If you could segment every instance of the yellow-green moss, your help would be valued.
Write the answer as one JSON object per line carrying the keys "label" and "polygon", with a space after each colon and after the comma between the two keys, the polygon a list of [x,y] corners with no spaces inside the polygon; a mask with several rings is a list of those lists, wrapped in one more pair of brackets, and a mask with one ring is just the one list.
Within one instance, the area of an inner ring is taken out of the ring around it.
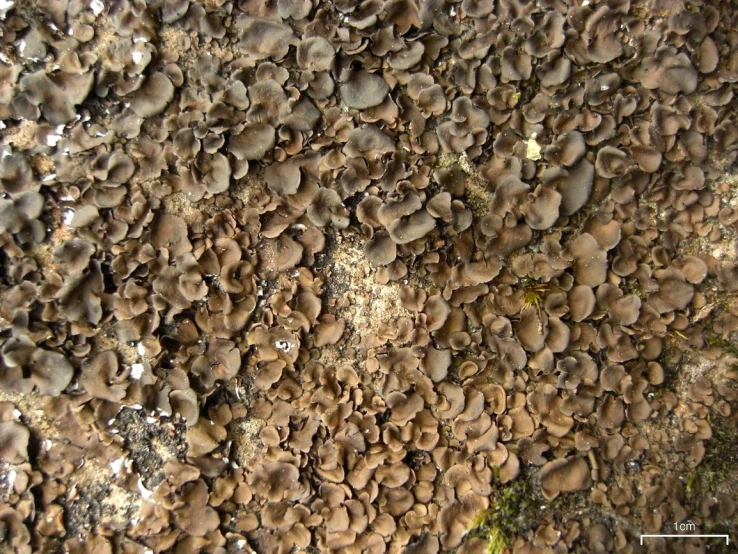
{"label": "yellow-green moss", "polygon": [[502,534],[499,528],[495,528],[491,529],[488,538],[488,544],[486,550],[486,554],[502,554],[508,545],[506,538]]}
{"label": "yellow-green moss", "polygon": [[698,466],[687,475],[685,489],[688,495],[714,495],[718,488],[729,483],[734,483],[738,478],[738,462],[735,457],[738,450],[738,435],[734,418],[713,415],[708,417],[708,421],[712,429],[713,436],[707,440],[705,445],[706,449],[704,458]]}
{"label": "yellow-green moss", "polygon": [[548,286],[545,284],[537,284],[524,289],[524,308],[528,308],[534,306],[539,309],[540,309],[543,297],[548,290]]}
{"label": "yellow-green moss", "polygon": [[[706,452],[702,462],[694,470],[687,474],[685,485],[686,499],[696,512],[705,499],[722,493],[734,498],[738,479],[738,462],[735,457],[738,450],[738,431],[735,418],[713,415],[707,417],[712,429],[713,435],[705,444]],[[738,530],[738,514],[723,520],[717,513],[714,520],[705,522],[700,527],[700,533],[719,534],[729,534],[733,538]],[[710,552],[718,554],[732,552],[733,546],[728,547],[724,543],[710,542]]]}
{"label": "yellow-green moss", "polygon": [[495,473],[495,482],[490,500],[490,507],[479,514],[473,519],[468,528],[468,536],[482,538],[488,541],[487,554],[502,554],[517,534],[531,528],[535,525],[537,518],[535,511],[534,500],[536,492],[532,487],[529,479],[522,475],[514,481],[503,485],[499,481],[499,474],[496,468]]}
{"label": "yellow-green moss", "polygon": [[712,333],[707,333],[705,337],[705,343],[709,346],[718,346],[722,349],[724,353],[733,356],[738,356],[738,346],[735,342],[728,340],[722,338]]}
{"label": "yellow-green moss", "polygon": [[499,482],[499,472],[495,469],[495,479],[488,509],[481,512],[472,520],[467,529],[467,538],[481,538],[487,541],[486,554],[507,554],[516,536],[524,536],[538,527],[544,518],[551,517],[562,522],[576,513],[580,516],[593,511],[586,490],[561,495],[552,501],[546,501],[541,492],[540,484],[535,476],[537,470],[533,468],[522,469],[517,479],[509,483],[503,484]]}

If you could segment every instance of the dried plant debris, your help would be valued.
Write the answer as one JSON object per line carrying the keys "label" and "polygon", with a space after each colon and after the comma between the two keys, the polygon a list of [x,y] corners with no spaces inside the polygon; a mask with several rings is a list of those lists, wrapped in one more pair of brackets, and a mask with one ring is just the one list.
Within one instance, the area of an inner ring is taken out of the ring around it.
{"label": "dried plant debris", "polygon": [[671,533],[687,522],[703,532],[737,534],[738,274],[738,13],[734,2],[449,0],[285,1],[218,0],[0,1],[0,550],[13,553],[423,553],[674,553],[715,551],[716,544],[702,539],[638,541],[641,533]]}

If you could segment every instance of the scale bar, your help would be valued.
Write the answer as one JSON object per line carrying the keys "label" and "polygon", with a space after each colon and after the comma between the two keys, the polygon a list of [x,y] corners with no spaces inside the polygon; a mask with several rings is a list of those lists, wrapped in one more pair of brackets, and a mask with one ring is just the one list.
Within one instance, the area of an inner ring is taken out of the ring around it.
{"label": "scale bar", "polygon": [[644,535],[640,535],[640,544],[643,545],[643,538],[656,538],[660,537],[669,538],[682,538],[686,537],[705,538],[724,538],[726,541],[726,545],[729,545],[729,535],[725,534],[648,534]]}

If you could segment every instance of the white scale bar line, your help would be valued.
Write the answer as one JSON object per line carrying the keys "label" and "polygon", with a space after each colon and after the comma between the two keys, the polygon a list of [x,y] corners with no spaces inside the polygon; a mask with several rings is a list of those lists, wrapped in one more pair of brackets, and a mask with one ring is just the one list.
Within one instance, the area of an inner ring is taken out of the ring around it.
{"label": "white scale bar line", "polygon": [[662,537],[666,538],[683,537],[708,538],[725,538],[726,542],[726,545],[729,545],[729,535],[723,534],[719,534],[714,535],[708,534],[649,534],[645,535],[640,535],[640,544],[643,545],[643,538],[655,538]]}

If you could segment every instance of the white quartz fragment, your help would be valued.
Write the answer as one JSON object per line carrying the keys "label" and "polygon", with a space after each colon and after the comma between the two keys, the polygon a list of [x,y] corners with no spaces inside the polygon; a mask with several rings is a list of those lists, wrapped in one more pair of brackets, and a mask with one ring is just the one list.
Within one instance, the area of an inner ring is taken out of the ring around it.
{"label": "white quartz fragment", "polygon": [[534,131],[531,136],[531,137],[526,143],[527,146],[526,151],[526,157],[531,160],[535,161],[541,159],[541,147],[536,140],[537,135]]}
{"label": "white quartz fragment", "polygon": [[138,488],[141,495],[144,499],[147,499],[151,497],[152,493],[151,491],[147,489],[139,479],[138,484]]}
{"label": "white quartz fragment", "polygon": [[120,473],[124,463],[124,459],[120,457],[120,459],[112,461],[110,464],[110,466],[116,476],[118,476]]}
{"label": "white quartz fragment", "polygon": [[61,135],[55,134],[51,134],[47,135],[45,141],[47,146],[54,147],[56,146],[61,139]]}
{"label": "white quartz fragment", "polygon": [[65,225],[69,225],[71,222],[73,218],[75,212],[72,208],[68,208],[62,211],[62,220]]}
{"label": "white quartz fragment", "polygon": [[142,376],[144,372],[144,368],[145,369],[143,364],[136,363],[131,365],[131,377],[136,380],[139,380]]}
{"label": "white quartz fragment", "polygon": [[14,0],[0,0],[0,19],[5,20],[7,13],[15,4]]}
{"label": "white quartz fragment", "polygon": [[291,345],[289,341],[285,340],[277,340],[275,343],[275,348],[284,352],[288,352],[291,348]]}

